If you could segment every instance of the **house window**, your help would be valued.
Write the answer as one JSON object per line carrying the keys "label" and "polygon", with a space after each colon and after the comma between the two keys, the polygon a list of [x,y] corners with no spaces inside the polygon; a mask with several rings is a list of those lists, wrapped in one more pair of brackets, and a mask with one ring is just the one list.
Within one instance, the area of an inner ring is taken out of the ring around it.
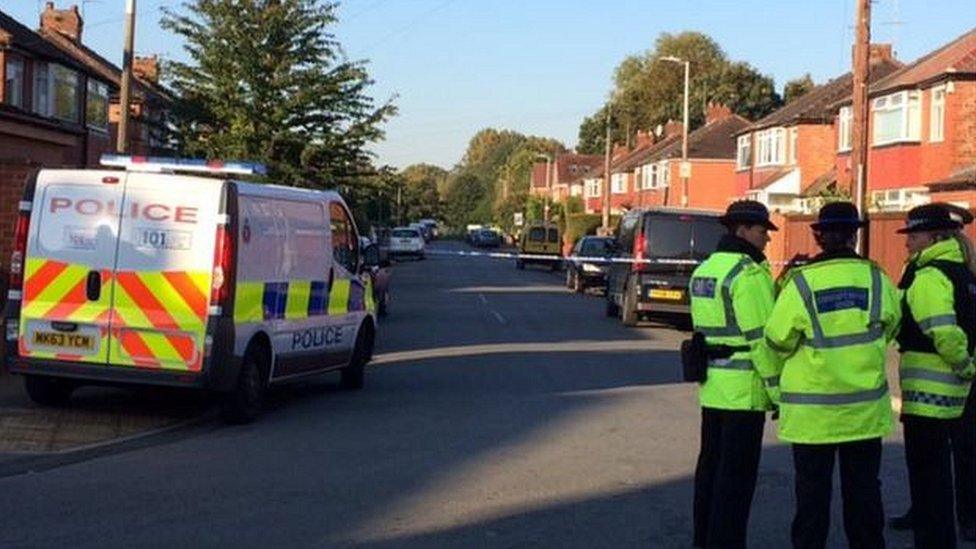
{"label": "house window", "polygon": [[793,127],[789,131],[790,138],[789,151],[789,157],[791,165],[797,165],[797,154],[798,132],[798,128]]}
{"label": "house window", "polygon": [[851,106],[845,106],[840,109],[838,120],[838,151],[843,152],[850,151],[852,147],[853,111]]}
{"label": "house window", "polygon": [[919,140],[920,121],[919,92],[914,90],[900,92],[877,98],[873,102],[874,117],[873,122],[873,145],[877,146],[895,142]]}
{"label": "house window", "polygon": [[108,126],[109,91],[107,84],[89,78],[87,85],[86,120],[89,127],[95,129],[107,131]]}
{"label": "house window", "polygon": [[657,172],[657,164],[649,164],[642,167],[642,189],[651,189],[656,186]]}
{"label": "house window", "polygon": [[5,86],[6,96],[3,100],[9,105],[20,108],[24,108],[24,64],[23,60],[13,57],[8,57],[6,61],[5,80]]}
{"label": "house window", "polygon": [[757,133],[758,152],[756,165],[759,166],[783,165],[785,157],[785,130],[782,128],[774,128],[758,132]]}
{"label": "house window", "polygon": [[34,67],[34,77],[33,112],[43,116],[52,117],[71,122],[78,122],[79,112],[79,81],[77,73],[59,65],[43,63],[36,63]]}
{"label": "house window", "polygon": [[670,180],[670,172],[668,163],[666,160],[658,163],[657,168],[657,187],[668,187]]}
{"label": "house window", "polygon": [[622,194],[627,192],[627,174],[623,173],[616,173],[612,174],[611,183],[611,194]]}
{"label": "house window", "polygon": [[933,87],[931,93],[930,118],[930,131],[929,138],[930,142],[940,142],[944,140],[945,96],[946,89],[945,86]]}
{"label": "house window", "polygon": [[752,158],[752,134],[748,134],[738,137],[737,144],[737,169],[744,169],[751,166]]}

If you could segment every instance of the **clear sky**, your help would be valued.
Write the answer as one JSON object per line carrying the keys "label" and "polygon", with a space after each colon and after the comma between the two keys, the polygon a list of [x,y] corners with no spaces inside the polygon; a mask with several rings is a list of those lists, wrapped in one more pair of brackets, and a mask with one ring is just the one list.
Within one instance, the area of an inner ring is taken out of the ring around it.
{"label": "clear sky", "polygon": [[[376,82],[373,93],[380,100],[396,95],[401,114],[387,125],[387,140],[374,147],[379,162],[401,167],[421,161],[449,167],[458,162],[471,136],[481,128],[494,127],[557,138],[569,146],[575,145],[579,122],[602,104],[610,88],[613,69],[624,56],[649,49],[658,33],[697,30],[713,36],[732,59],[746,61],[775,78],[777,87],[809,71],[818,84],[849,69],[854,0],[348,0],[340,4],[337,35],[350,58],[370,60],[369,69]],[[911,61],[976,26],[976,0],[874,0],[873,5],[873,42],[894,42],[899,59]],[[121,62],[123,0],[84,0],[84,42],[111,60]],[[181,4],[176,0],[138,0],[136,49],[140,54],[158,53],[167,58],[185,59],[178,39],[159,29],[160,7]],[[0,0],[1,9],[34,29],[45,0]],[[59,7],[83,0],[57,0]]]}

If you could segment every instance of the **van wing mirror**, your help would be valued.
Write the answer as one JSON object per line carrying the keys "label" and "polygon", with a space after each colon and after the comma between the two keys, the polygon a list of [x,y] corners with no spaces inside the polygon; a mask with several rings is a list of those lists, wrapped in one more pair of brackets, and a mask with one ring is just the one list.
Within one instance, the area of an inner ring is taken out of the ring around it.
{"label": "van wing mirror", "polygon": [[375,244],[370,244],[363,249],[363,266],[365,269],[369,269],[381,266],[381,260],[378,246]]}

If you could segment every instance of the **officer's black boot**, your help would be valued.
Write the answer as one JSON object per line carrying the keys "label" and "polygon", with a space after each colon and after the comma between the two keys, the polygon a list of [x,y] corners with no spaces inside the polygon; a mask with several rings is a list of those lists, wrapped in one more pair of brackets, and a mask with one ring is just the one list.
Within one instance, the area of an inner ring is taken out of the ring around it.
{"label": "officer's black boot", "polygon": [[894,517],[889,520],[889,526],[895,530],[911,530],[913,527],[913,517],[911,508],[902,515]]}
{"label": "officer's black boot", "polygon": [[960,524],[959,529],[960,537],[963,541],[970,542],[976,541],[976,524],[971,523],[967,524]]}

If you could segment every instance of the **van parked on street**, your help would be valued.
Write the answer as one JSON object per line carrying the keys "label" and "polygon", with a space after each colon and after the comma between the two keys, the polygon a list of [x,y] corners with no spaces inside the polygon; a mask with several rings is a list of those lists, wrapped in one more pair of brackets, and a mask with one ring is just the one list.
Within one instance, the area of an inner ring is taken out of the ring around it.
{"label": "van parked on street", "polygon": [[103,156],[103,165],[124,169],[39,170],[27,180],[16,227],[9,296],[5,310],[7,349],[5,361],[9,371],[25,376],[26,391],[33,400],[44,405],[63,405],[76,387],[86,384],[135,384],[180,386],[212,390],[223,395],[224,417],[233,422],[251,421],[260,413],[268,386],[339,369],[343,386],[354,390],[363,387],[365,367],[372,357],[376,332],[373,299],[364,259],[364,255],[353,216],[338,193],[245,182],[226,177],[264,172],[255,165],[158,158]]}

